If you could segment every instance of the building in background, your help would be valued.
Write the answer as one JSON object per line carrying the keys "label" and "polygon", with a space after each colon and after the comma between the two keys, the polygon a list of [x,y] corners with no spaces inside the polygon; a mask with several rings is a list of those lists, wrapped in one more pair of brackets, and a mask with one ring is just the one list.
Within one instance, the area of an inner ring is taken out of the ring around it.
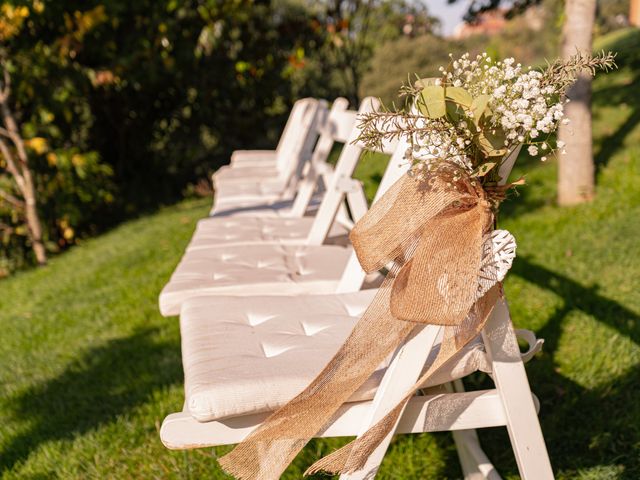
{"label": "building in background", "polygon": [[630,0],[629,21],[630,25],[637,27],[640,27],[640,0]]}
{"label": "building in background", "polygon": [[472,23],[461,23],[454,31],[452,37],[458,39],[463,39],[475,35],[481,34],[491,36],[500,32],[504,27],[507,21],[505,16],[507,9],[497,9],[481,13],[477,17],[476,21]]}

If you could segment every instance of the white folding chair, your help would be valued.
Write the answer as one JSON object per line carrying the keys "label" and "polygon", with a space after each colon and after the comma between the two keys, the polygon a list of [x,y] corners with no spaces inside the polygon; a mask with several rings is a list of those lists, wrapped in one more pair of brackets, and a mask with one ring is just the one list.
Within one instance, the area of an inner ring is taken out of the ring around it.
{"label": "white folding chair", "polygon": [[[272,410],[284,404],[312,380],[336,351],[375,294],[372,290],[330,295],[306,295],[295,297],[199,297],[184,302],[181,317],[181,326],[186,399],[183,412],[168,415],[159,433],[167,448],[184,449],[238,443],[262,422]],[[474,428],[507,426],[521,477],[526,480],[548,480],[553,475],[536,412],[537,402],[531,393],[506,303],[499,300],[480,338],[465,348],[420,396],[414,396],[407,405],[392,433],[379,445],[362,470],[340,477],[344,479],[370,479],[375,476],[393,434],[441,431],[453,431],[466,480],[501,478],[480,447]],[[399,402],[434,356],[443,327],[425,326],[415,335],[411,336],[334,417],[333,423],[318,436],[325,437],[361,435]],[[455,387],[437,387],[437,383],[454,381],[477,369],[489,371],[496,388],[465,393],[458,380]],[[346,268],[339,291],[352,291],[362,285],[365,273],[360,269]],[[530,348],[527,358],[541,345],[534,340],[529,340]]]}
{"label": "white folding chair", "polygon": [[[224,191],[219,191],[210,214],[211,217],[272,217],[297,218],[309,213],[317,211],[317,207],[328,184],[333,168],[326,162],[335,141],[344,142],[352,128],[351,123],[356,121],[353,116],[345,115],[348,102],[343,98],[338,98],[333,103],[329,113],[316,122],[318,139],[310,162],[304,162],[300,182],[296,182],[297,176],[294,176],[288,187],[280,194],[268,193],[261,178],[257,179],[247,175],[242,186],[228,187],[237,190],[244,189],[243,195],[226,195]],[[370,102],[369,98],[364,103]]]}
{"label": "white folding chair", "polygon": [[[301,177],[307,163],[311,158],[313,147],[318,137],[318,126],[325,123],[327,116],[327,102],[323,100],[306,99],[302,109],[296,112],[297,119],[295,126],[295,136],[278,153],[276,167],[272,168],[262,167],[224,167],[218,170],[213,176],[216,203],[232,204],[239,201],[254,200],[277,199],[285,195],[290,195],[295,192],[297,183]],[[344,100],[339,100],[338,104],[343,105]]]}
{"label": "white folding chair", "polygon": [[[292,297],[199,297],[185,301],[180,319],[181,327],[186,400],[182,412],[169,415],[162,424],[161,439],[171,449],[197,448],[238,443],[266,418],[271,411],[285,404],[308,384],[337,350],[376,293],[368,290],[349,294],[307,295]],[[502,304],[494,313],[485,330],[485,336],[463,350],[451,368],[440,373],[420,395],[411,400],[396,429],[396,433],[411,433],[453,430],[466,478],[499,478],[479,446],[474,428],[508,426],[521,471],[535,472],[522,478],[539,479],[553,478],[540,474],[548,463],[531,395],[506,306]],[[420,355],[434,357],[438,347],[437,332],[432,339],[422,332],[413,343],[415,350],[407,345],[396,354],[391,365],[382,365],[341,410],[337,419],[320,437],[357,435],[363,432],[395,403],[421,372],[424,362]],[[497,384],[495,389],[470,392],[453,392],[444,384],[465,376],[479,369],[488,372]],[[386,446],[382,447],[366,475],[352,478],[367,478],[381,461]],[[534,341],[527,356],[537,347]]]}
{"label": "white folding chair", "polygon": [[309,103],[318,101],[310,98],[304,98],[296,101],[292,107],[285,125],[275,150],[237,150],[232,153],[229,165],[221,169],[227,170],[232,169],[241,169],[257,167],[271,169],[277,169],[287,162],[296,160],[286,155],[286,151],[292,147],[304,133],[300,131],[300,122],[303,112]]}
{"label": "white folding chair", "polygon": [[[326,238],[344,196],[352,188],[361,199],[359,211],[351,211],[356,221],[365,213],[367,207],[358,184],[350,177],[365,146],[354,143],[359,134],[353,131],[340,156],[346,159],[338,165],[328,186],[328,191],[337,191],[339,195],[330,195],[321,207],[330,214],[319,213],[326,222],[314,222],[308,236],[308,244],[298,245],[261,244],[212,247],[187,252],[176,268],[159,296],[160,311],[164,316],[177,315],[183,301],[191,297],[208,294],[231,295],[287,295],[307,293],[333,293],[338,286],[346,265],[352,264],[347,270],[354,269],[353,262],[350,258],[353,249],[340,245],[320,245]],[[376,199],[409,167],[404,158],[406,145],[398,145],[394,142],[385,145],[384,153],[392,154],[377,192]]]}
{"label": "white folding chair", "polygon": [[[352,212],[360,213],[366,209],[366,200],[360,183],[344,181],[327,190],[314,216],[304,216],[318,184],[321,180],[326,190],[335,171],[325,162],[335,142],[346,143],[356,135],[356,116],[375,107],[374,99],[365,99],[359,112],[346,109],[345,102],[335,102],[330,111],[327,120],[318,130],[320,134],[308,170],[299,185],[290,217],[209,217],[198,222],[186,252],[214,246],[261,243],[282,244],[322,244],[323,232],[330,232],[332,238],[345,236],[351,223],[346,212],[340,210],[343,206],[342,200],[345,196]],[[359,149],[347,149],[340,156],[336,165],[336,173],[347,178],[351,175],[360,155]],[[334,202],[333,196],[339,200]],[[314,230],[314,236],[309,235]]]}

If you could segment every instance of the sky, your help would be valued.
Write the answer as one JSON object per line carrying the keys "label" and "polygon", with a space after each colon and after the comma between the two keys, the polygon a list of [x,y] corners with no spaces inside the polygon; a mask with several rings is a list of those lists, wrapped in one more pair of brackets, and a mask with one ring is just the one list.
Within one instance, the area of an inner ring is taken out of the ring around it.
{"label": "sky", "polygon": [[446,0],[423,0],[426,4],[431,15],[439,18],[442,24],[442,33],[446,36],[451,35],[458,24],[462,22],[462,18],[467,9],[469,4],[469,0],[457,0],[454,4],[449,5]]}

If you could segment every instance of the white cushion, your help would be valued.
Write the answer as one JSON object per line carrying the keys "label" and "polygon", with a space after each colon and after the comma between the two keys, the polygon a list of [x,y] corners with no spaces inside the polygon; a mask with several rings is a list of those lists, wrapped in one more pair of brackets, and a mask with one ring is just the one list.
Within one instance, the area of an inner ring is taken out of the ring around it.
{"label": "white cushion", "polygon": [[347,263],[352,249],[334,245],[310,246],[249,245],[216,247],[186,252],[161,293],[159,301],[161,313],[165,315],[175,315],[179,313],[182,302],[188,298],[204,294],[259,295],[282,295],[308,293],[329,293],[334,292]]}
{"label": "white cushion", "polygon": [[275,218],[286,217],[290,214],[293,204],[293,200],[267,200],[262,201],[252,200],[244,200],[236,199],[236,201],[227,203],[223,202],[219,204],[215,202],[209,214],[212,217],[262,217]]}
{"label": "white cushion", "polygon": [[[277,409],[303,390],[332,357],[346,338],[375,295],[375,289],[347,294],[307,295],[292,297],[206,297],[192,298],[184,303],[180,319],[186,402],[187,409],[198,421],[208,421]],[[426,386],[438,385],[466,375],[478,369],[488,371],[489,365],[480,344],[475,342],[464,350]],[[351,397],[350,402],[372,399],[387,364],[383,364],[373,376]],[[439,344],[432,351],[431,362],[437,352]]]}
{"label": "white cushion", "polygon": [[[215,217],[227,217],[231,216],[236,217],[285,217],[290,216],[294,200],[290,199],[278,199],[274,200],[240,199],[236,198],[226,202],[214,203],[209,215]],[[315,194],[306,213],[316,211],[322,199],[323,194]]]}
{"label": "white cushion", "polygon": [[254,166],[271,167],[276,168],[277,162],[277,150],[235,150],[232,155],[230,164],[232,168],[250,166]]}
{"label": "white cushion", "polygon": [[[186,251],[191,251],[214,246],[248,244],[254,243],[287,245],[305,243],[315,219],[311,217],[293,218],[268,218],[260,217],[238,218],[207,218],[199,221]],[[330,230],[328,240],[332,243],[348,235],[348,229],[336,223]]]}
{"label": "white cushion", "polygon": [[246,200],[269,201],[277,200],[283,193],[286,187],[286,181],[279,179],[268,179],[263,181],[231,182],[220,182],[215,184],[215,203],[222,203],[231,201]]}
{"label": "white cushion", "polygon": [[257,182],[261,180],[268,179],[277,180],[280,173],[275,164],[271,166],[266,165],[262,166],[258,165],[227,165],[222,167],[215,172],[213,177],[216,185],[227,182],[234,182],[232,183],[242,182],[246,183],[252,181]]}

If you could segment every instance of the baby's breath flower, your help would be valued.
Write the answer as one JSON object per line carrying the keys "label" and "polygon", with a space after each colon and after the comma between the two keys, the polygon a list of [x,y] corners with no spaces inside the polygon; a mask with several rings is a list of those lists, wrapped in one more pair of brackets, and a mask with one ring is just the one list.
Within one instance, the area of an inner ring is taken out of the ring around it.
{"label": "baby's breath flower", "polygon": [[[412,165],[411,173],[418,176],[427,176],[444,168],[450,170],[450,177],[454,181],[474,172],[496,152],[487,153],[487,139],[493,145],[493,138],[503,138],[501,145],[505,152],[511,152],[518,144],[529,143],[528,153],[535,157],[543,150],[542,162],[555,150],[546,140],[561,124],[569,124],[562,111],[565,104],[564,94],[580,72],[594,73],[597,69],[607,70],[615,66],[612,55],[608,54],[592,57],[585,54],[578,54],[568,60],[558,60],[542,71],[523,66],[512,58],[495,61],[485,52],[472,58],[468,52],[456,59],[449,53],[451,68],[439,67],[440,76],[432,85],[447,87],[462,87],[474,101],[486,95],[479,104],[487,107],[480,113],[460,104],[453,115],[448,111],[438,116],[418,108],[416,101],[424,93],[419,86],[405,85],[401,91],[409,100],[410,109],[391,111],[384,108],[380,111],[366,114],[361,117],[361,133],[358,139],[369,147],[380,148],[387,139],[405,138],[411,145],[404,156]],[[495,182],[497,169],[493,168],[486,177],[477,177],[481,185],[489,177]],[[555,147],[566,155],[564,142],[557,141]]]}

